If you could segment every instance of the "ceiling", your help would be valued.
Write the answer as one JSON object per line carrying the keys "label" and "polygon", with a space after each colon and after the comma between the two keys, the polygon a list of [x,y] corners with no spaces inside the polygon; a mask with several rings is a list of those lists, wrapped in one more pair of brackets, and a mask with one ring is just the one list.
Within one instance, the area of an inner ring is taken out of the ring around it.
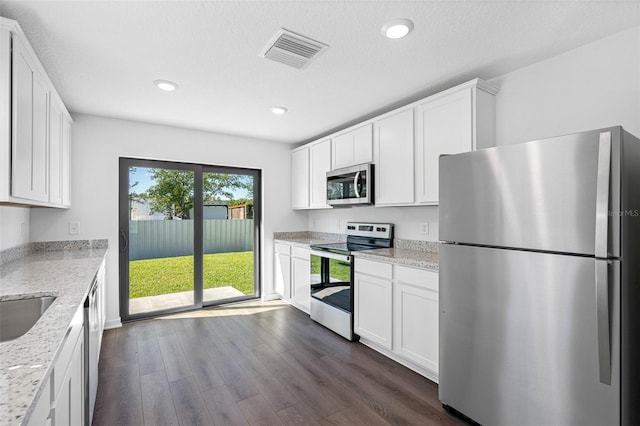
{"label": "ceiling", "polygon": [[[340,1],[336,0],[294,1],[0,1],[0,15],[18,21],[70,111],[295,143],[305,142],[415,99],[477,77],[489,79],[603,37],[640,24],[640,1]],[[303,71],[261,58],[257,55],[281,27],[330,45],[328,49]],[[400,17],[411,19],[416,26],[407,38],[397,40],[385,39],[380,29],[389,20]],[[172,80],[180,85],[176,92],[162,92],[152,84],[156,79]],[[280,117],[269,112],[272,105],[285,105],[290,111]]]}

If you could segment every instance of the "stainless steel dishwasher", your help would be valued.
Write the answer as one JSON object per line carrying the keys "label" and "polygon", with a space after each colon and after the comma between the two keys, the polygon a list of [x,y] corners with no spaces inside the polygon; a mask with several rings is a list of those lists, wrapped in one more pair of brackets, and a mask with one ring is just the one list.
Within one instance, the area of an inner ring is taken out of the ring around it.
{"label": "stainless steel dishwasher", "polygon": [[96,276],[92,283],[84,305],[85,309],[85,321],[84,325],[85,347],[84,355],[85,361],[84,365],[85,389],[85,425],[90,425],[91,423],[97,391],[98,379],[98,365],[100,337],[101,331],[99,312],[99,302],[98,281]]}

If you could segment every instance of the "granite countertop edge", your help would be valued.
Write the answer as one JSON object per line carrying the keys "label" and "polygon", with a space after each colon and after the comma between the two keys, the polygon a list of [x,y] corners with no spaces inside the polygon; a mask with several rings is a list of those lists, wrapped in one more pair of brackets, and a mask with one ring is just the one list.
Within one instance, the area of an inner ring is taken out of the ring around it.
{"label": "granite countertop edge", "polygon": [[31,243],[17,248],[13,254],[6,250],[0,253],[3,258],[0,264],[0,300],[13,300],[52,295],[57,298],[29,331],[16,339],[0,343],[0,426],[22,424],[28,419],[39,396],[42,392],[42,387],[52,370],[74,316],[86,298],[92,281],[104,260],[107,250],[107,240],[85,240],[38,243]]}
{"label": "granite countertop edge", "polygon": [[[355,257],[414,267],[438,272],[439,268],[438,257],[438,242],[394,239],[394,248],[384,249],[379,249],[351,252]],[[296,246],[308,248],[311,244],[326,244],[346,241],[346,235],[342,234],[321,233],[310,231],[300,231],[298,232],[278,232],[274,233],[274,241],[288,243]]]}

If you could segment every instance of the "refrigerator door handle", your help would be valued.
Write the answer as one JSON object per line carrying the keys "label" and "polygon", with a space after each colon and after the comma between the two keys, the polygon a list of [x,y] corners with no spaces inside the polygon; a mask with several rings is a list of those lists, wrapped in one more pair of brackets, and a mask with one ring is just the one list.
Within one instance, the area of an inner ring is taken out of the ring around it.
{"label": "refrigerator door handle", "polygon": [[611,385],[611,351],[610,328],[609,295],[609,276],[608,271],[609,261],[596,259],[595,264],[596,294],[597,324],[599,379],[601,383]]}
{"label": "refrigerator door handle", "polygon": [[609,213],[609,195],[611,163],[611,132],[602,132],[599,136],[599,146],[597,172],[596,195],[596,211],[595,234],[595,257],[600,258],[608,258],[608,235]]}

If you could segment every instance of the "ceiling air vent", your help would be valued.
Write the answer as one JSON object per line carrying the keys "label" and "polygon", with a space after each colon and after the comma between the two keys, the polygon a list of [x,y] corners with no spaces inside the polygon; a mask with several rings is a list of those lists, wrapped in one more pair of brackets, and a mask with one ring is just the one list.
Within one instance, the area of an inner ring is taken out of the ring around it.
{"label": "ceiling air vent", "polygon": [[324,51],[330,46],[281,28],[278,32],[261,52],[259,56],[299,69],[304,69]]}

